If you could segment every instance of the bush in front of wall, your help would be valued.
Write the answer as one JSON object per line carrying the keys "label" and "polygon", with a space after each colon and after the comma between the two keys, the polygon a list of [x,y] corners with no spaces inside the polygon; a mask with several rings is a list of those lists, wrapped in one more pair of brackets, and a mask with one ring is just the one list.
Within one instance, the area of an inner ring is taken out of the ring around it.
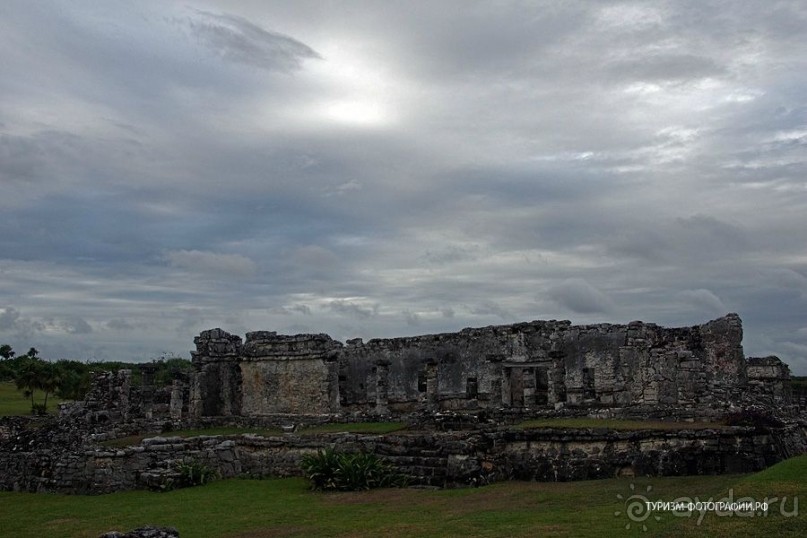
{"label": "bush in front of wall", "polygon": [[373,454],[363,452],[349,453],[339,452],[329,448],[313,454],[308,454],[303,457],[301,466],[313,489],[318,490],[354,491],[388,487],[402,487],[406,485],[406,479],[393,466]]}
{"label": "bush in front of wall", "polygon": [[178,487],[189,487],[203,485],[208,483],[214,480],[218,477],[218,473],[213,469],[202,463],[194,460],[194,461],[180,463],[177,467],[177,471],[179,472]]}

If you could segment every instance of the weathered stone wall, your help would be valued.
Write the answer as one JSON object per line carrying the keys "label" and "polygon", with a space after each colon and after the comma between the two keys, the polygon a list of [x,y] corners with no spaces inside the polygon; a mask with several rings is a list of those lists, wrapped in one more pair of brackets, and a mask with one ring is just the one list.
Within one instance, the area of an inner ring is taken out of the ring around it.
{"label": "weathered stone wall", "polygon": [[[99,373],[85,402],[63,407],[61,417],[53,423],[0,418],[0,489],[95,493],[156,486],[175,475],[176,462],[197,460],[217,469],[222,476],[297,476],[302,455],[328,446],[373,452],[388,458],[416,483],[441,486],[513,478],[565,480],[636,474],[694,474],[753,471],[807,450],[807,433],[791,397],[788,367],[775,357],[744,359],[740,318],[733,314],[699,326],[667,329],[651,324],[573,326],[567,321],[540,321],[419,337],[338,342],[325,335],[278,335],[272,332],[249,332],[244,341],[217,328],[197,336],[190,385],[178,377],[170,388],[158,390],[151,384],[149,365],[144,366],[142,387],[132,387],[130,372]],[[100,450],[95,442],[131,434],[207,424],[289,425],[299,423],[366,420],[377,415],[407,415],[409,421],[427,426],[419,431],[381,436],[337,434],[316,436],[159,438],[120,450]],[[522,430],[505,426],[529,416],[586,416],[686,420],[721,418],[730,412],[746,409],[787,419],[785,427],[762,430],[747,428],[689,431]]]}
{"label": "weathered stone wall", "polygon": [[463,330],[459,332],[392,339],[349,340],[345,346],[325,335],[284,336],[271,332],[249,333],[243,347],[240,338],[218,329],[203,332],[196,340],[193,416],[346,413],[405,414],[419,411],[501,409],[535,411],[579,407],[595,409],[653,408],[665,413],[672,409],[702,418],[718,417],[756,391],[766,392],[765,400],[786,402],[785,371],[774,366],[749,365],[743,357],[741,320],[736,314],[732,314],[696,327],[670,328],[639,322],[575,326],[567,321],[541,321]]}
{"label": "weathered stone wall", "polygon": [[90,438],[96,440],[111,439],[139,433],[156,432],[183,426],[189,422],[189,385],[185,374],[177,374],[169,387],[158,387],[154,385],[154,366],[148,363],[141,365],[141,383],[137,386],[133,385],[131,371],[124,369],[114,373],[105,371],[93,373],[92,386],[84,401],[59,404],[59,417],[64,424]]}
{"label": "weathered stone wall", "polygon": [[742,327],[738,316],[730,315],[701,326],[673,329],[637,322],[626,325],[601,325],[573,326],[567,321],[532,322],[506,326],[467,329],[457,333],[369,341],[365,344],[355,341],[344,349],[340,361],[342,403],[348,409],[373,405],[379,360],[388,363],[387,405],[392,409],[413,410],[424,405],[437,409],[464,409],[509,407],[520,408],[557,407],[571,405],[621,407],[637,405],[725,407],[745,383],[745,363],[741,347]]}
{"label": "weathered stone wall", "polygon": [[191,382],[191,416],[257,416],[276,413],[312,414],[338,412],[338,386],[336,362],[337,354],[342,345],[326,335],[300,335],[294,336],[278,335],[274,332],[262,331],[248,333],[244,344],[239,337],[218,329],[203,332],[195,340],[197,350],[192,353],[196,369]]}
{"label": "weathered stone wall", "polygon": [[176,463],[197,461],[217,470],[222,477],[299,476],[302,456],[327,447],[334,447],[340,450],[373,452],[388,460],[410,479],[410,483],[443,487],[472,485],[481,482],[514,479],[560,481],[628,476],[660,476],[757,471],[807,449],[807,434],[803,425],[791,425],[771,432],[757,431],[749,427],[720,430],[646,431],[567,430],[557,429],[524,430],[503,428],[479,431],[447,432],[411,432],[385,435],[347,434],[205,437],[190,438],[158,437],[144,440],[140,445],[114,450],[90,448],[54,451],[40,446],[26,446],[26,438],[6,440],[0,453],[0,489],[19,491],[52,491],[68,493],[99,493],[142,488],[157,488],[176,475]]}
{"label": "weathered stone wall", "polygon": [[242,339],[219,329],[201,332],[194,340],[197,349],[192,354],[192,359],[197,368],[191,379],[190,400],[190,416],[240,415],[242,398],[240,370],[237,363],[242,355]]}
{"label": "weathered stone wall", "polygon": [[754,357],[748,358],[747,369],[748,388],[751,396],[757,400],[758,404],[770,407],[775,409],[794,404],[792,397],[792,392],[790,384],[790,368],[775,356],[761,357]]}
{"label": "weathered stone wall", "polygon": [[247,337],[239,367],[242,387],[242,415],[255,416],[279,413],[300,414],[320,414],[335,413],[339,411],[338,384],[336,358],[341,345],[326,335],[279,336],[272,332],[250,332]]}

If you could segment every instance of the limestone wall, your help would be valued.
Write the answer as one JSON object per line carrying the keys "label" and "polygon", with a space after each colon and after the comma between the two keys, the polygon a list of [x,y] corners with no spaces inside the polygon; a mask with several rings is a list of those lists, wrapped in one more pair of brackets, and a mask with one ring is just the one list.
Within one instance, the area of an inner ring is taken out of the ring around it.
{"label": "limestone wall", "polygon": [[384,435],[337,434],[261,436],[163,437],[148,438],[138,445],[114,450],[89,447],[58,450],[29,444],[24,436],[0,441],[0,490],[76,493],[105,493],[130,489],[157,488],[175,475],[176,463],[197,461],[217,470],[222,477],[299,476],[302,456],[330,446],[345,451],[372,451],[392,463],[415,484],[438,486],[466,486],[483,482],[513,479],[560,481],[631,476],[660,476],[754,472],[807,450],[805,427],[796,424],[767,433],[744,427],[724,430],[642,431],[569,430],[559,429],[524,430],[503,428],[483,431],[439,432],[412,432]]}
{"label": "limestone wall", "polygon": [[238,365],[242,352],[241,338],[218,329],[201,332],[194,340],[197,350],[191,354],[197,370],[191,379],[190,416],[224,416],[241,414],[241,401],[240,372]]}
{"label": "limestone wall", "polygon": [[719,416],[740,402],[751,391],[771,392],[769,399],[787,400],[781,369],[769,375],[763,366],[752,365],[750,386],[748,365],[742,350],[742,322],[735,313],[701,325],[681,328],[665,328],[637,321],[626,325],[603,324],[576,326],[567,321],[542,321],[469,329],[460,332],[391,339],[350,340],[344,345],[323,334],[287,336],[269,332],[248,333],[246,342],[219,329],[203,332],[196,340],[193,416],[348,413],[402,414],[420,411],[500,409],[539,410],[571,407],[677,409],[684,413]]}
{"label": "limestone wall", "polygon": [[795,404],[792,398],[792,391],[790,383],[790,371],[788,366],[775,356],[757,357],[748,358],[747,367],[747,374],[749,393],[760,405],[776,408],[786,407]]}
{"label": "limestone wall", "polygon": [[387,365],[387,404],[390,408],[409,411],[424,406],[437,409],[518,408],[555,407],[559,405],[615,406],[648,405],[710,406],[714,403],[725,404],[730,394],[745,383],[741,322],[735,314],[703,325],[689,328],[669,329],[639,322],[623,325],[608,324],[575,326],[565,321],[532,322],[505,326],[468,329],[455,333],[348,343],[340,358],[340,391],[345,409],[362,408],[376,404],[375,386],[379,378],[379,360]]}

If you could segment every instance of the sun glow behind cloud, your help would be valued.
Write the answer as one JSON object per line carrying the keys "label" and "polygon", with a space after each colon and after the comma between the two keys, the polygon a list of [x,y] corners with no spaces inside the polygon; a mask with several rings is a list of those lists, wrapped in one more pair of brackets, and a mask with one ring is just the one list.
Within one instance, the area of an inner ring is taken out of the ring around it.
{"label": "sun glow behind cloud", "polygon": [[396,121],[392,102],[395,98],[395,90],[390,83],[390,76],[369,59],[341,44],[321,47],[323,60],[307,66],[306,75],[314,83],[321,85],[322,91],[313,101],[305,106],[306,114],[311,120],[329,122],[360,128],[389,126]]}
{"label": "sun glow behind cloud", "polygon": [[382,125],[387,123],[389,119],[388,115],[380,103],[376,103],[358,100],[352,101],[346,100],[329,103],[322,108],[320,113],[326,118],[336,122],[361,126],[367,126]]}
{"label": "sun glow behind cloud", "polygon": [[758,3],[736,2],[729,11],[706,3],[559,2],[555,6],[446,3],[326,3],[189,0],[173,8],[149,1],[105,8],[79,1],[57,11],[33,2],[4,2],[0,19],[0,201],[0,342],[24,349],[36,344],[47,357],[146,359],[163,351],[185,352],[195,332],[217,326],[239,333],[263,328],[286,333],[326,332],[337,338],[396,336],[531,319],[570,318],[577,323],[642,319],[666,325],[694,324],[731,308],[746,321],[746,354],[780,354],[798,374],[807,373],[805,322],[807,260],[804,103],[807,8],[792,1],[767,10]]}

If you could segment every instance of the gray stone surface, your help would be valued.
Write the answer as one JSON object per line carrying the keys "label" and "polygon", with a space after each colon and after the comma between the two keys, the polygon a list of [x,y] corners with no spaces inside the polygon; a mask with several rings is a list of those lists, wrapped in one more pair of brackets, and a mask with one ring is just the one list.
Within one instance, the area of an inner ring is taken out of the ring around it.
{"label": "gray stone surface", "polygon": [[603,429],[576,429],[548,428],[529,430],[511,427],[483,426],[467,431],[413,431],[380,435],[338,433],[313,435],[287,434],[266,437],[254,435],[204,436],[193,438],[157,437],[144,440],[141,444],[114,450],[73,446],[56,451],[43,446],[24,446],[13,452],[0,451],[0,490],[96,494],[133,489],[159,489],[167,478],[176,478],[176,463],[199,462],[217,471],[221,478],[301,476],[300,463],[303,456],[328,447],[350,452],[359,451],[372,452],[389,461],[415,485],[443,487],[464,486],[510,479],[562,481],[626,476],[665,476],[753,472],[807,450],[807,432],[803,423],[767,430],[745,427],[717,429],[615,431]]}
{"label": "gray stone surface", "polygon": [[392,415],[424,411],[471,411],[506,408],[529,411],[569,408],[618,409],[637,407],[717,417],[752,395],[779,406],[788,404],[787,369],[776,357],[749,363],[742,353],[742,322],[735,313],[695,327],[665,328],[637,321],[624,325],[605,324],[576,326],[567,321],[541,321],[463,330],[459,332],[393,339],[351,340],[345,345],[325,335],[279,335],[268,331],[248,333],[246,343],[220,329],[203,332],[195,341],[192,416],[264,416],[281,413],[297,414],[356,413]]}
{"label": "gray stone surface", "polygon": [[[188,382],[179,377],[170,387],[158,389],[150,382],[153,372],[143,366],[143,387],[132,387],[130,371],[98,372],[86,401],[62,407],[59,418],[0,417],[0,490],[97,494],[139,488],[158,489],[178,478],[178,464],[199,462],[223,476],[299,476],[302,456],[327,447],[376,453],[389,460],[416,485],[445,487],[508,479],[569,480],[615,476],[708,474],[756,471],[788,457],[807,452],[807,423],[800,414],[805,406],[793,401],[788,367],[775,357],[743,358],[741,319],[732,314],[699,326],[669,329],[639,322],[577,326],[564,321],[543,321],[465,330],[455,333],[340,343],[323,334],[287,336],[265,331],[247,333],[246,342],[217,328],[195,338],[194,371]],[[523,430],[512,425],[523,418],[576,416],[687,421],[720,419],[737,415],[766,418],[765,424],[724,429],[619,431],[568,429]],[[412,426],[408,432],[384,435],[300,434],[297,426],[327,422],[376,420],[380,417],[402,419]],[[171,437],[172,428],[223,426],[282,426],[285,433],[267,437],[251,435]],[[126,448],[103,448],[98,442],[146,432],[154,435]]]}

